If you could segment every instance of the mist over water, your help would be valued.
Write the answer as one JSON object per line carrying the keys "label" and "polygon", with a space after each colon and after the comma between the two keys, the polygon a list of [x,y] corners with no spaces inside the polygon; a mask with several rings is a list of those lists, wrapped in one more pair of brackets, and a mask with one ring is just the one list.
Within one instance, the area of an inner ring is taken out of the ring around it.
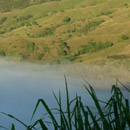
{"label": "mist over water", "polygon": [[[83,85],[85,83],[84,79],[91,84],[96,90],[97,94],[99,98],[107,100],[110,94],[111,85],[115,83],[115,77],[117,78],[129,88],[130,75],[130,71],[126,69],[119,68],[106,66],[86,65],[75,64],[61,65],[40,65],[32,63],[25,63],[9,61],[1,59],[0,62],[0,112],[3,112],[11,114],[28,124],[30,124],[30,119],[36,103],[39,98],[44,98],[48,105],[52,108],[56,106],[56,103],[53,97],[52,90],[58,95],[59,90],[61,91],[63,103],[65,100],[65,87],[64,74],[66,75],[70,94],[70,98],[74,98],[77,93],[82,96],[83,101],[89,103],[86,105],[93,105],[88,94],[87,93]],[[18,123],[8,117],[4,115],[0,114],[0,125],[6,126],[7,128],[11,128],[11,123],[15,122],[16,126],[16,129],[23,130],[23,127]],[[42,107],[41,107],[34,118],[33,122],[34,121],[42,116]],[[125,96],[130,99],[130,96],[124,89]]]}

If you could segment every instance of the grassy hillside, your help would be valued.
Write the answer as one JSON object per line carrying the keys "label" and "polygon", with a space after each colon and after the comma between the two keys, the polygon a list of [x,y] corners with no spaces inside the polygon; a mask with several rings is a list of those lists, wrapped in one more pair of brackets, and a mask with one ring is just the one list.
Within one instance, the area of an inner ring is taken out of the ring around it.
{"label": "grassy hillside", "polygon": [[37,4],[35,5],[30,5],[26,8],[8,12],[0,13],[0,56],[6,56],[17,57],[21,60],[27,60],[46,63],[47,62],[51,63],[74,62],[90,63],[103,64],[108,64],[121,65],[129,66],[130,62],[130,21],[130,1],[128,0],[78,0],[62,0],[60,1],[55,1]]}
{"label": "grassy hillside", "polygon": [[52,1],[56,1],[54,0],[0,0],[0,12],[7,12],[13,10],[21,8],[20,9],[27,7],[31,5],[42,3]]}

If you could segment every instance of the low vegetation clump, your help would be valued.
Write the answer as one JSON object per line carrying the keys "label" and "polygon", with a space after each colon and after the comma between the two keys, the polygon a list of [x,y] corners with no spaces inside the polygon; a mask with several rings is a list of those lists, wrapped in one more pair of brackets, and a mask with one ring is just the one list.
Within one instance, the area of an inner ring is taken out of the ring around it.
{"label": "low vegetation clump", "polygon": [[[39,99],[37,102],[31,118],[31,120],[32,120],[37,110],[39,105],[42,104],[44,109],[46,112],[47,117],[42,117],[30,125],[27,125],[15,117],[9,114],[3,113],[4,114],[16,120],[23,125],[24,125],[27,130],[37,130],[39,129],[44,130],[48,130],[50,125],[52,129],[59,130],[88,130],[93,130],[91,129],[98,130],[123,130],[130,129],[130,108],[129,99],[126,99],[122,92],[122,90],[118,87],[118,83],[120,83],[128,93],[130,93],[130,89],[126,88],[118,79],[116,85],[113,85],[111,91],[111,97],[107,100],[109,101],[100,100],[96,95],[96,93],[93,88],[90,84],[86,82],[89,86],[84,85],[84,86],[88,93],[91,97],[95,105],[95,108],[93,109],[89,106],[84,104],[84,102],[82,102],[82,97],[81,97],[76,94],[76,97],[70,101],[68,88],[66,79],[65,77],[66,91],[66,109],[62,107],[63,102],[62,101],[62,96],[60,92],[58,98],[53,91],[54,99],[56,100],[58,107],[53,109],[49,108],[49,107],[44,99]],[[15,126],[16,125],[12,124],[12,130],[15,130]]]}
{"label": "low vegetation clump", "polygon": [[122,40],[128,40],[130,38],[126,35],[123,35],[121,36]]}
{"label": "low vegetation clump", "polygon": [[32,23],[33,25],[37,25],[39,24],[35,21],[33,21]]}
{"label": "low vegetation clump", "polygon": [[82,48],[80,51],[81,54],[92,52],[100,51],[100,50],[113,46],[113,45],[114,44],[109,41],[103,42],[105,43],[100,42],[96,42],[98,43],[92,41],[91,40],[88,44],[84,45],[80,48]]}
{"label": "low vegetation clump", "polygon": [[3,17],[0,21],[0,24],[3,24],[7,19],[7,17]]}
{"label": "low vegetation clump", "polygon": [[40,60],[41,60],[44,55],[43,53],[39,53],[38,55],[37,53],[37,59]]}
{"label": "low vegetation clump", "polygon": [[66,16],[63,21],[66,22],[70,22],[71,20],[71,18],[67,16]]}
{"label": "low vegetation clump", "polygon": [[111,55],[113,56],[108,56],[108,58],[115,59],[121,59],[121,60],[125,59],[129,59],[130,57],[130,56],[126,55]]}
{"label": "low vegetation clump", "polygon": [[59,55],[63,56],[67,56],[67,54],[68,54],[66,50],[62,49],[59,49],[58,52]]}
{"label": "low vegetation clump", "polygon": [[0,51],[0,56],[6,56],[6,53],[4,51]]}
{"label": "low vegetation clump", "polygon": [[31,43],[28,43],[26,47],[28,51],[34,51],[35,47],[35,43],[33,42],[29,42]]}
{"label": "low vegetation clump", "polygon": [[78,57],[78,56],[89,53],[94,53],[98,51],[100,51],[106,48],[112,47],[113,45],[113,43],[109,41],[103,42],[105,43],[99,42],[89,41],[88,43],[80,47],[79,49],[72,51],[68,57],[69,60],[72,61],[76,60]]}
{"label": "low vegetation clump", "polygon": [[[48,28],[50,27],[46,27],[46,28],[36,34],[35,34],[29,37],[34,38],[38,38],[45,37],[53,35],[54,32],[56,28],[54,27]],[[36,26],[36,23],[35,24]]]}
{"label": "low vegetation clump", "polygon": [[104,19],[99,19],[99,20],[91,22],[90,22],[81,29],[81,32],[87,32],[85,33],[89,32],[89,31],[94,29],[98,26],[104,22],[105,22]]}

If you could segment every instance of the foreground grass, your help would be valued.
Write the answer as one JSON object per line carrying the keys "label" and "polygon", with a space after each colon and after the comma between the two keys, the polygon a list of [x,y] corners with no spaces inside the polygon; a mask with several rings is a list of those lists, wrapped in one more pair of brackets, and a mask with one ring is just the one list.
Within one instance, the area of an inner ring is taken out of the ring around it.
{"label": "foreground grass", "polygon": [[[66,109],[62,108],[62,106],[61,95],[59,91],[59,96],[57,97],[53,91],[54,99],[56,100],[58,107],[56,108],[51,109],[47,104],[44,99],[39,99],[37,102],[31,118],[31,120],[32,120],[37,110],[39,105],[42,104],[46,111],[47,112],[45,116],[41,118],[32,124],[31,125],[27,125],[15,117],[9,114],[3,113],[4,114],[14,119],[20,123],[24,126],[26,130],[39,130],[37,129],[44,130],[52,129],[59,130],[73,130],[71,129],[80,130],[101,130],[99,129],[108,130],[123,130],[130,129],[130,110],[129,99],[126,99],[118,86],[119,82],[130,94],[130,90],[124,86],[118,79],[116,85],[113,85],[111,91],[112,94],[108,101],[99,100],[97,97],[95,92],[92,86],[86,82],[88,86],[84,85],[85,88],[90,95],[92,99],[95,104],[95,110],[98,112],[94,112],[90,107],[91,106],[84,106],[84,104],[82,101],[80,96],[76,95],[76,97],[72,100],[70,100],[69,96],[69,92],[68,90],[66,77],[65,76],[66,92]],[[15,126],[13,123],[12,126],[11,130],[15,130]],[[7,129],[4,127],[0,126],[0,128],[2,128]]]}

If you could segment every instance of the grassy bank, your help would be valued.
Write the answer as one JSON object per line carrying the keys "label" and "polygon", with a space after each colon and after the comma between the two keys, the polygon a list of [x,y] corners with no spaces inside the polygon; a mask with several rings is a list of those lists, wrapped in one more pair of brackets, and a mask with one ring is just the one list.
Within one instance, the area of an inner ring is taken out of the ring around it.
{"label": "grassy bank", "polygon": [[[66,91],[66,108],[63,108],[62,96],[59,91],[59,96],[57,97],[53,91],[54,99],[57,103],[57,108],[49,108],[49,107],[44,99],[39,99],[37,102],[31,118],[31,120],[32,120],[40,104],[42,104],[44,109],[43,112],[44,114],[46,111],[46,114],[36,121],[30,125],[28,125],[17,118],[9,114],[3,113],[4,114],[17,121],[24,126],[26,130],[39,130],[37,129],[44,130],[52,129],[59,130],[73,130],[71,129],[80,130],[101,130],[99,129],[108,130],[123,130],[130,129],[130,110],[129,99],[126,99],[122,92],[122,90],[118,87],[119,83],[130,94],[130,90],[124,86],[121,82],[117,80],[116,84],[112,86],[111,93],[111,95],[108,101],[103,101],[105,100],[99,99],[96,95],[96,93],[93,88],[90,84],[86,82],[87,85],[84,85],[85,88],[87,93],[85,94],[89,93],[95,105],[94,109],[89,106],[84,105],[84,102],[82,102],[82,97],[81,97],[76,94],[75,98],[71,99],[70,101],[68,88],[66,79],[65,77]],[[12,126],[11,130],[15,130],[15,124],[12,124]],[[0,128],[7,129],[7,128],[0,126]]]}

